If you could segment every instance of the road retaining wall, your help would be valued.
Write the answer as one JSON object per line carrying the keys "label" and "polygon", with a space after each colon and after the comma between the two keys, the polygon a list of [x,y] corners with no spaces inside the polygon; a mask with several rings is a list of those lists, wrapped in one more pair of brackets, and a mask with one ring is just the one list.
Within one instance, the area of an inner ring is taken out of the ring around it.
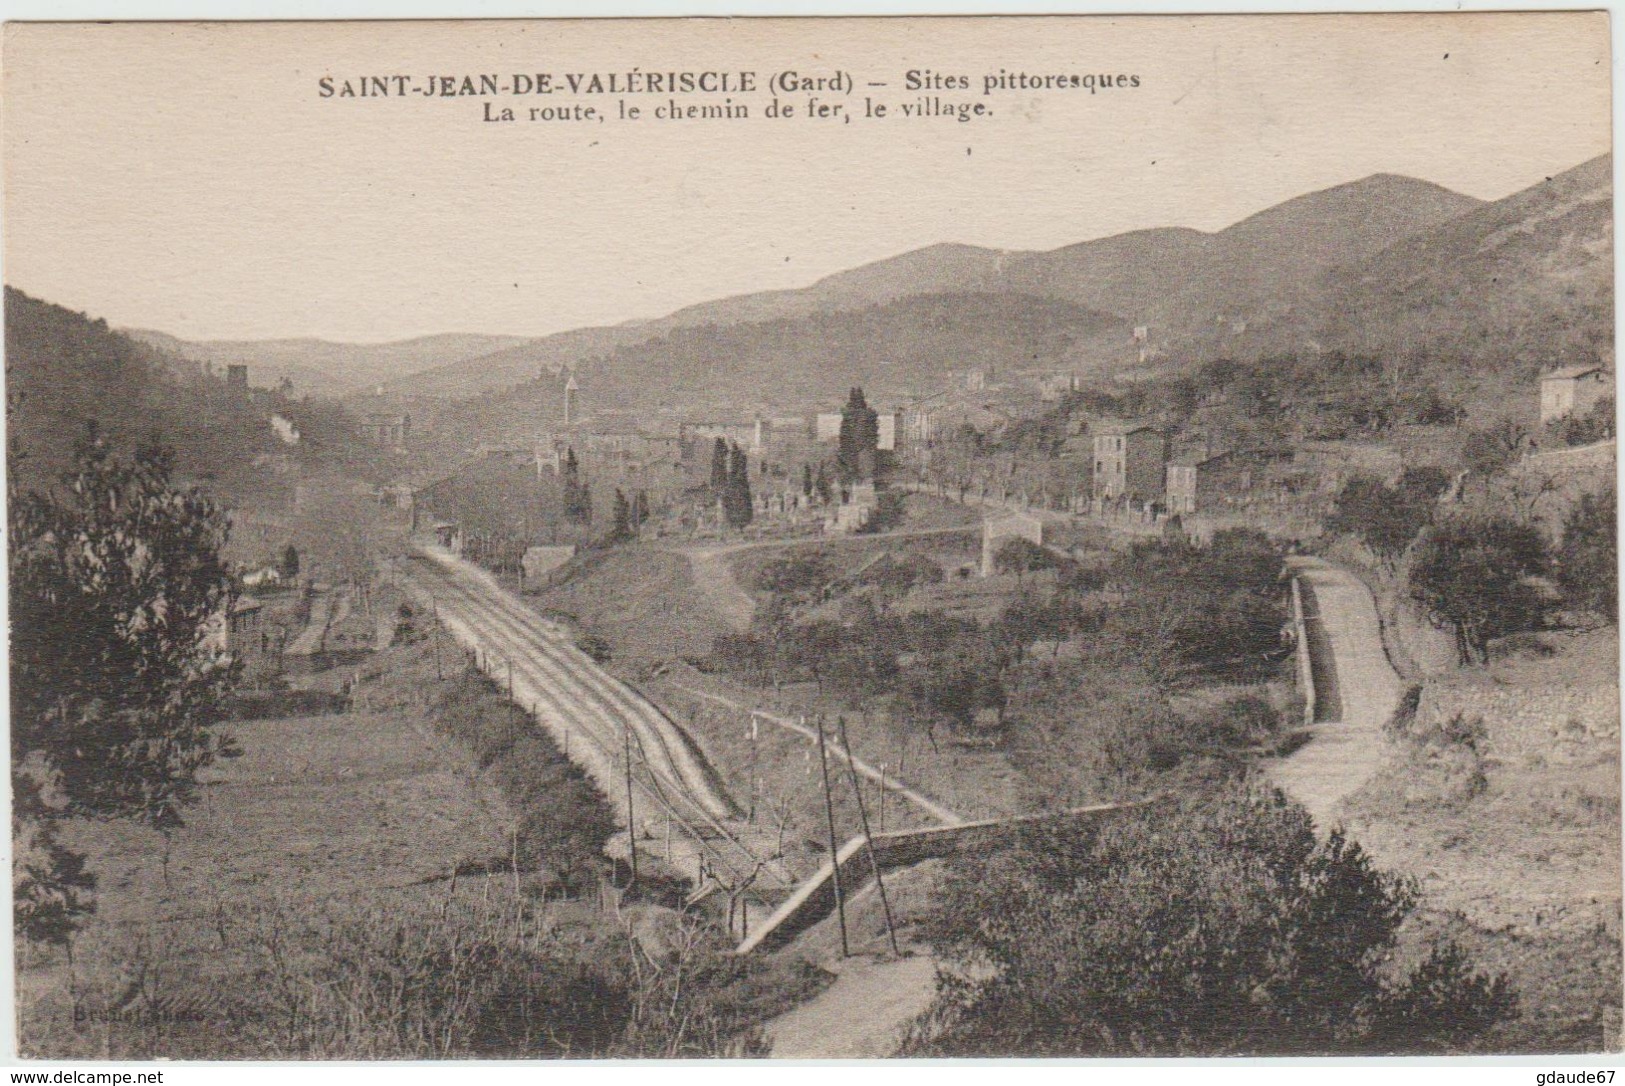
{"label": "road retaining wall", "polygon": [[836,909],[834,872],[838,863],[843,897],[850,899],[872,876],[876,862],[883,872],[961,853],[983,851],[1005,845],[1030,825],[1066,819],[1105,817],[1152,803],[1154,799],[1135,803],[1100,805],[1005,819],[983,821],[873,835],[874,863],[869,857],[863,836],[853,838],[837,851],[835,863],[827,862],[783,903],[758,929],[750,933],[737,949],[740,954],[780,948]]}

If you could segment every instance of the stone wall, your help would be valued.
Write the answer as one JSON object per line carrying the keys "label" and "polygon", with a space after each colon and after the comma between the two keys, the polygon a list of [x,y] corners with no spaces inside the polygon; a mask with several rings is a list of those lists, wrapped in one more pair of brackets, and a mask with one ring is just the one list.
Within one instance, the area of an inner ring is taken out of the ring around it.
{"label": "stone wall", "polygon": [[1457,713],[1483,718],[1486,732],[1486,754],[1506,763],[1536,758],[1558,762],[1586,759],[1594,756],[1600,746],[1617,746],[1620,726],[1619,690],[1607,688],[1576,689],[1560,686],[1532,687],[1497,686],[1490,682],[1429,683],[1424,688],[1417,716],[1420,722],[1431,723],[1447,719]]}

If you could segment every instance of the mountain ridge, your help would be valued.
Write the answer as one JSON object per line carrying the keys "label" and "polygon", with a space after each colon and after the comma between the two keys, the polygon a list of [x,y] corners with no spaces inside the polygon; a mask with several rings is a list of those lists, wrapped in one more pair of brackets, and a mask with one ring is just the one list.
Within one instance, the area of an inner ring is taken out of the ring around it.
{"label": "mountain ridge", "polygon": [[[862,325],[876,311],[910,298],[972,296],[991,320],[1009,320],[1016,312],[1056,314],[1077,336],[1050,341],[1058,353],[1033,362],[1087,374],[1119,371],[1144,361],[1127,331],[1146,328],[1144,348],[1151,358],[1201,360],[1221,354],[1252,356],[1286,349],[1393,349],[1377,324],[1384,320],[1415,324],[1418,317],[1393,295],[1395,283],[1428,280],[1434,307],[1453,304],[1465,290],[1484,290],[1478,265],[1473,284],[1442,285],[1453,273],[1427,255],[1432,248],[1461,260],[1485,229],[1560,231],[1563,224],[1523,222],[1542,201],[1528,194],[1554,182],[1596,190],[1611,208],[1611,157],[1605,154],[1512,196],[1488,202],[1401,174],[1379,173],[1293,197],[1210,233],[1188,227],[1150,227],[1043,250],[996,249],[956,242],[937,243],[827,275],[803,287],[730,296],[687,306],[661,317],[573,329],[544,337],[493,337],[496,349],[418,366],[397,374],[349,379],[343,385],[352,396],[380,384],[389,397],[463,399],[492,394],[567,368],[593,372],[600,386],[622,384],[621,376],[605,382],[606,367],[653,364],[648,346],[676,336],[715,340],[721,350],[741,340],[727,330],[743,326],[775,326],[777,335],[830,334],[832,316]],[[1506,305],[1577,315],[1561,296],[1543,288],[1507,296]],[[1599,223],[1594,209],[1575,229],[1611,253],[1611,222]],[[1595,274],[1588,273],[1583,320],[1594,326],[1602,303]],[[1519,261],[1519,276],[1538,278],[1546,274],[1533,256]],[[798,375],[782,371],[761,381],[767,387],[795,385]],[[1087,321],[1040,304],[1059,303],[1095,314]],[[991,294],[1034,300],[1001,308],[986,303]],[[1026,334],[1020,328],[1003,329],[1012,343]],[[1595,344],[1600,336],[1586,331],[1576,342]],[[959,360],[944,357],[942,378]],[[433,343],[435,336],[404,342]],[[664,380],[654,371],[642,380]]]}
{"label": "mountain ridge", "polygon": [[[823,277],[806,287],[733,296],[679,309],[663,318],[592,329],[579,329],[508,348],[485,357],[431,370],[386,386],[386,391],[407,395],[469,396],[521,381],[547,368],[588,366],[680,328],[802,318],[832,311],[858,312],[906,297],[953,293],[1009,293],[1079,305],[1134,325],[1174,325],[1176,314],[1248,307],[1258,296],[1317,276],[1329,266],[1328,252],[1366,254],[1484,203],[1426,181],[1389,174],[1376,174],[1289,199],[1212,233],[1185,227],[1146,228],[1042,251],[995,249],[952,242],[938,243]],[[1328,244],[1292,244],[1316,217],[1332,236]],[[1119,345],[1092,344],[1102,363],[1121,364],[1134,357]],[[1201,284],[1236,278],[1242,286],[1205,294]],[[1257,267],[1281,264],[1274,274],[1259,276]],[[1078,365],[1075,357],[1056,359],[1058,366]],[[1277,260],[1260,256],[1274,250]]]}

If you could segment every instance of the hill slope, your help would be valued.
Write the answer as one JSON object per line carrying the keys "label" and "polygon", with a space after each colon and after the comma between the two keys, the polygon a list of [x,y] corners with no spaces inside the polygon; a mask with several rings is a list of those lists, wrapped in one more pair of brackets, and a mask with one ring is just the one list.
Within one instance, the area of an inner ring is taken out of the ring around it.
{"label": "hill slope", "polygon": [[[1104,337],[1127,339],[1127,328],[1116,318],[1070,303],[1017,294],[983,292],[932,294],[903,298],[881,306],[760,322],[678,328],[657,338],[622,348],[578,368],[586,409],[646,410],[672,404],[733,414],[757,406],[837,402],[854,383],[882,394],[937,388],[951,374],[975,367],[1002,373],[1066,356],[1080,343]],[[464,404],[472,433],[515,436],[535,430],[535,420],[556,414],[557,380],[546,377]]]}
{"label": "hill slope", "polygon": [[284,379],[290,380],[297,391],[330,396],[367,388],[392,379],[486,355],[526,341],[524,337],[451,333],[378,344],[338,343],[315,339],[244,341],[187,341],[161,332],[129,328],[123,333],[168,355],[218,367],[239,363],[249,364],[251,385],[274,388]]}
{"label": "hill slope", "polygon": [[[1215,316],[1239,317],[1283,308],[1281,298],[1341,260],[1358,259],[1479,206],[1480,202],[1423,181],[1379,175],[1293,199],[1214,234],[1183,228],[1142,230],[1043,252],[1008,251],[953,244],[935,245],[834,275],[797,290],[756,293],[692,306],[657,320],[570,332],[533,341],[389,383],[388,391],[404,395],[468,396],[518,383],[546,369],[585,366],[602,357],[612,369],[642,345],[681,339],[687,332],[724,337],[723,329],[855,314],[915,298],[1012,296],[1088,309],[1113,318],[1110,341],[1079,335],[1063,351],[1032,360],[1041,365],[1117,368],[1132,358],[1121,333],[1130,324],[1151,326],[1154,341],[1179,346],[1202,339]],[[772,386],[800,380],[797,374],[781,368],[763,375],[761,384]],[[889,348],[876,342],[868,353],[879,355]],[[835,383],[861,381],[853,372]]]}
{"label": "hill slope", "polygon": [[1560,361],[1592,361],[1613,350],[1613,197],[1611,156],[1599,157],[1508,197],[1399,242],[1365,260],[1336,270],[1320,284],[1315,334],[1326,344],[1372,351],[1413,350],[1458,360],[1511,364],[1524,373]]}
{"label": "hill slope", "polygon": [[[175,451],[177,470],[225,495],[260,492],[274,482],[262,456],[286,457],[302,465],[371,470],[375,455],[355,440],[353,422],[338,405],[323,400],[294,401],[262,389],[246,395],[200,373],[195,366],[108,328],[106,323],[6,287],[5,302],[8,467],[13,485],[40,490],[55,483],[69,464],[74,445],[92,426],[123,450],[154,436]],[[297,442],[287,441],[272,420],[279,416],[299,434]]]}

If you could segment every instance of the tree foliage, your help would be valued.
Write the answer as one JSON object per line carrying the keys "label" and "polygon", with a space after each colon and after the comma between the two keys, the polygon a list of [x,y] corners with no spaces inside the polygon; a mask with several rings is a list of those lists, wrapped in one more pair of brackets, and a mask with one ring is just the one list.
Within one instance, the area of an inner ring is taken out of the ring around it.
{"label": "tree foliage", "polygon": [[722,437],[716,437],[713,443],[709,482],[712,491],[720,494],[726,487],[729,477],[728,467],[729,463],[729,450],[727,442]]}
{"label": "tree foliage", "polygon": [[[168,451],[150,443],[124,461],[93,433],[77,444],[74,467],[54,491],[10,494],[11,722],[13,777],[21,820],[41,823],[66,816],[135,818],[164,829],[179,824],[181,810],[193,799],[198,771],[232,748],[213,728],[236,670],[207,636],[234,600],[234,582],[220,555],[229,530],[225,514],[200,493],[172,487],[172,457]],[[27,931],[45,914],[27,914],[31,891],[18,897],[19,921]],[[43,866],[71,876],[73,861],[60,854]],[[38,836],[49,852],[49,828]]]}
{"label": "tree foliage", "polygon": [[1145,663],[1165,682],[1199,674],[1237,678],[1262,675],[1280,658],[1286,615],[1280,547],[1262,533],[1248,529],[1228,529],[1217,532],[1207,546],[1198,546],[1183,540],[1140,541],[1116,560],[1107,575],[1106,583],[1124,598],[1106,617],[1104,635],[1137,649]]}
{"label": "tree foliage", "polygon": [[1616,427],[1616,404],[1613,395],[1600,397],[1584,414],[1570,414],[1549,424],[1545,430],[1551,443],[1567,446],[1583,446],[1615,437]]}
{"label": "tree foliage", "polygon": [[1556,557],[1556,576],[1570,605],[1617,620],[1618,607],[1617,508],[1616,489],[1611,485],[1599,493],[1584,495],[1567,516]]}
{"label": "tree foliage", "polygon": [[1461,664],[1486,663],[1489,641],[1513,632],[1533,628],[1540,620],[1543,603],[1541,592],[1531,579],[1546,574],[1549,563],[1544,540],[1537,529],[1500,513],[1457,515],[1436,526],[1420,546],[1410,576],[1410,592],[1437,624],[1453,631]]}
{"label": "tree foliage", "polygon": [[581,480],[578,460],[573,448],[567,448],[561,472],[563,510],[566,518],[575,523],[584,525],[592,523],[592,501],[588,485]]}
{"label": "tree foliage", "polygon": [[634,534],[632,524],[632,508],[621,488],[616,488],[614,492],[612,511],[612,522],[609,539],[613,542],[621,542],[631,538]]}
{"label": "tree foliage", "polygon": [[886,603],[901,600],[916,587],[941,583],[945,578],[941,565],[925,555],[916,553],[897,557],[888,554],[862,572],[858,580],[861,585],[874,588]]}
{"label": "tree foliage", "polygon": [[923,721],[929,729],[941,721],[963,729],[970,725],[979,711],[985,709],[1003,710],[1008,700],[1000,674],[1002,653],[994,638],[972,625],[958,630],[940,646],[918,655],[902,673],[899,694],[912,716]]}
{"label": "tree foliage", "polygon": [[1418,902],[1413,883],[1378,870],[1364,851],[1338,831],[1318,843],[1306,812],[1272,790],[1234,786],[1091,822],[1033,828],[1013,848],[957,859],[926,923],[927,938],[952,967],[939,974],[939,1001],[911,1037],[906,1054],[940,1056],[1161,1056],[1461,1051],[1516,1011],[1506,979],[1480,976],[1454,944],[1437,945],[1417,967],[1404,972],[1389,965],[1401,925]]}
{"label": "tree foliage", "polygon": [[1002,573],[1014,573],[1018,579],[1018,584],[1022,583],[1027,574],[1055,568],[1059,563],[1058,557],[1046,548],[1021,536],[1012,536],[999,546],[994,555],[995,570]]}
{"label": "tree foliage", "polygon": [[1333,513],[1327,518],[1327,529],[1359,539],[1384,563],[1392,567],[1424,527],[1432,522],[1439,496],[1451,482],[1448,473],[1438,467],[1423,466],[1407,468],[1395,486],[1368,475],[1356,475],[1347,480],[1339,492]]}
{"label": "tree foliage", "polygon": [[748,457],[742,448],[735,444],[727,449],[726,479],[721,497],[724,516],[731,527],[741,528],[749,524],[753,518],[754,508],[749,480]]}
{"label": "tree foliage", "polygon": [[1470,471],[1485,479],[1492,478],[1506,469],[1527,446],[1529,438],[1528,429],[1520,422],[1511,418],[1501,418],[1482,428],[1469,432],[1463,444],[1463,458]]}
{"label": "tree foliage", "polygon": [[755,588],[787,599],[797,605],[811,602],[816,599],[821,589],[835,579],[835,572],[826,559],[817,552],[792,552],[783,557],[772,560],[763,565],[753,579]]}
{"label": "tree foliage", "polygon": [[850,390],[848,402],[843,407],[837,447],[837,467],[839,479],[843,484],[867,480],[873,477],[879,437],[878,413],[867,404],[862,389],[854,387]]}

